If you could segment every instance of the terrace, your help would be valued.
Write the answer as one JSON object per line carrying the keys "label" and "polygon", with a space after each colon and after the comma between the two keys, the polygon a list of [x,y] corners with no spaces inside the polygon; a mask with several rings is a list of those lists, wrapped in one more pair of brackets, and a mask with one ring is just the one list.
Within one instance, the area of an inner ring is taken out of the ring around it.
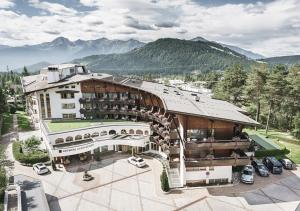
{"label": "terrace", "polygon": [[120,120],[109,119],[93,120],[83,120],[77,119],[75,120],[44,120],[45,125],[50,133],[55,132],[60,132],[73,130],[78,129],[87,128],[95,126],[99,126],[103,125],[103,126],[111,124],[116,124],[129,125],[134,123],[132,121]]}

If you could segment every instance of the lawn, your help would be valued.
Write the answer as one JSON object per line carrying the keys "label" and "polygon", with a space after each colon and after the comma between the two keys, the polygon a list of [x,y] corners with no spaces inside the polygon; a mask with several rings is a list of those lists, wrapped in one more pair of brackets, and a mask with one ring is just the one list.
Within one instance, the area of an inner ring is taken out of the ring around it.
{"label": "lawn", "polygon": [[18,125],[20,129],[25,131],[30,130],[31,130],[31,125],[29,117],[27,116],[25,112],[19,111],[15,113],[17,114]]}
{"label": "lawn", "polygon": [[114,120],[110,119],[104,120],[104,119],[102,120],[74,120],[56,121],[45,121],[50,132],[58,132],[65,131],[69,130],[82,128],[99,125],[107,123],[118,122],[127,122],[124,120]]}
{"label": "lawn", "polygon": [[3,119],[1,131],[1,135],[3,135],[7,133],[12,129],[13,121],[13,115],[9,113],[5,113],[2,115]]}
{"label": "lawn", "polygon": [[[286,156],[288,157],[294,161],[295,163],[300,164],[300,140],[294,137],[290,134],[286,132],[278,131],[274,130],[270,130],[268,133],[268,139],[269,141],[273,141],[273,143],[277,144],[277,145],[286,147],[286,148],[292,152]],[[261,129],[256,131],[254,130],[248,129],[244,130],[250,135],[251,134],[258,134],[261,136],[266,137],[265,132],[266,131]]]}

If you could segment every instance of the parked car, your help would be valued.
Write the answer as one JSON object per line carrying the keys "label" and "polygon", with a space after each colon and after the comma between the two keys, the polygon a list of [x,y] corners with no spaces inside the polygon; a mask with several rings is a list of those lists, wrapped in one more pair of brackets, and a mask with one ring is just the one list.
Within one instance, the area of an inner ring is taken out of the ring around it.
{"label": "parked car", "polygon": [[265,157],[263,160],[264,165],[269,169],[269,171],[273,173],[274,174],[281,174],[282,172],[282,164],[274,157]]}
{"label": "parked car", "polygon": [[292,161],[286,158],[284,159],[280,159],[279,161],[283,166],[285,169],[292,170],[293,169],[293,165]]}
{"label": "parked car", "polygon": [[38,175],[45,174],[49,172],[49,169],[44,165],[46,164],[41,163],[37,163],[33,165],[33,169]]}
{"label": "parked car", "polygon": [[269,173],[267,168],[261,161],[257,160],[253,160],[251,163],[255,170],[260,176],[265,177],[269,176]]}
{"label": "parked car", "polygon": [[243,183],[249,184],[253,184],[254,182],[254,170],[253,166],[249,165],[246,165],[243,169],[242,171],[241,180]]}
{"label": "parked car", "polygon": [[146,163],[142,158],[133,156],[128,158],[128,162],[140,168],[145,166],[146,164]]}

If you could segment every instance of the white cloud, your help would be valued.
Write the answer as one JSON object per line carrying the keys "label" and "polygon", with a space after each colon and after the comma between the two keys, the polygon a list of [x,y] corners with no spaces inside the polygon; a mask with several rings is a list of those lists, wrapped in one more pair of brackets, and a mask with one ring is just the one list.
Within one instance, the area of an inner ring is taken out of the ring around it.
{"label": "white cloud", "polygon": [[69,15],[75,15],[77,13],[76,10],[68,8],[60,4],[56,3],[52,3],[44,1],[34,0],[29,0],[29,2],[33,7],[47,11],[52,14]]}
{"label": "white cloud", "polygon": [[[89,7],[91,11],[77,11],[73,8],[69,8],[61,4],[51,3],[46,1],[30,0],[30,5],[42,10],[44,14],[38,14],[32,17],[15,12],[11,4],[9,10],[0,10],[0,43],[12,45],[18,45],[38,43],[48,41],[58,36],[65,36],[73,40],[78,39],[96,39],[104,36],[110,39],[127,39],[134,38],[143,41],[149,41],[164,37],[176,37],[186,39],[190,39],[197,36],[202,36],[208,39],[235,45],[270,56],[289,54],[299,54],[300,32],[300,0],[277,0],[267,3],[260,2],[255,4],[242,3],[238,4],[227,4],[216,6],[205,6],[190,0],[162,0],[158,1],[144,0],[80,0],[81,4]],[[0,8],[7,2],[13,2],[6,0],[0,0]]]}
{"label": "white cloud", "polygon": [[14,6],[15,5],[13,1],[14,0],[0,0],[0,8],[9,8]]}

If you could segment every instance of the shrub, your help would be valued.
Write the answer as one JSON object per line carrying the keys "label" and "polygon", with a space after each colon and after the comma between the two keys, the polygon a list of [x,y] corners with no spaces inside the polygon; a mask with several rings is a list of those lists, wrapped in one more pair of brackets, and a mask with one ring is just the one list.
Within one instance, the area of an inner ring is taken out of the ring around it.
{"label": "shrub", "polygon": [[278,157],[276,156],[280,157],[290,153],[291,152],[287,149],[286,148],[279,150],[280,149],[275,149],[263,150],[259,150],[255,152],[255,156],[258,157],[273,156]]}
{"label": "shrub", "polygon": [[38,150],[31,151],[31,152],[27,154],[23,153],[22,154],[23,150],[21,150],[22,146],[22,143],[19,141],[15,141],[13,144],[13,154],[15,159],[24,164],[32,165],[36,163],[49,161],[49,157],[48,154],[42,151]]}
{"label": "shrub", "polygon": [[39,147],[40,143],[40,141],[37,137],[33,136],[29,138],[24,142],[24,147],[30,151],[31,150],[35,150]]}
{"label": "shrub", "polygon": [[164,192],[168,192],[170,189],[168,180],[168,176],[167,176],[165,168],[163,170],[160,178],[161,182],[161,187]]}

